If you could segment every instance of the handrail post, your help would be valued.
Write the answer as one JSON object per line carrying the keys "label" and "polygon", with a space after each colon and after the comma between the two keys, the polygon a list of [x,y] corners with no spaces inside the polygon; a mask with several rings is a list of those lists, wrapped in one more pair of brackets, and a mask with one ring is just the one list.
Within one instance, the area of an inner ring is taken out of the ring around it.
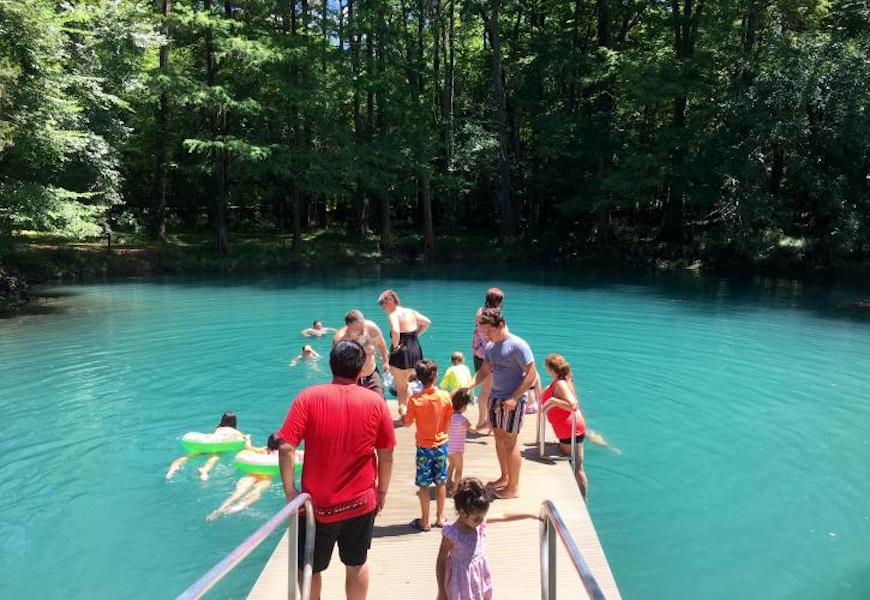
{"label": "handrail post", "polygon": [[550,566],[548,574],[548,600],[556,600],[557,591],[556,580],[557,575],[556,562],[556,533],[552,520],[547,519],[548,538],[548,562]]}
{"label": "handrail post", "polygon": [[576,478],[577,466],[576,462],[577,456],[577,442],[576,438],[577,422],[577,415],[578,409],[575,409],[572,413],[572,421],[571,444],[571,450],[570,463],[572,470]]}
{"label": "handrail post", "polygon": [[[298,553],[299,519],[298,512],[290,515],[288,522],[288,600],[296,600],[297,594]],[[308,535],[306,532],[306,540]]]}

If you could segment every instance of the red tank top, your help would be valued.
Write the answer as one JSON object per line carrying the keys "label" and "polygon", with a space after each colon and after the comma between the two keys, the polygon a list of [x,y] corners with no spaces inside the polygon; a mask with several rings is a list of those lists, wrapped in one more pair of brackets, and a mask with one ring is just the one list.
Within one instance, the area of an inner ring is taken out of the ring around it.
{"label": "red tank top", "polygon": [[[547,418],[550,423],[557,438],[562,439],[571,438],[572,423],[571,412],[559,407],[554,407],[547,412]],[[585,421],[578,405],[577,414],[577,421],[575,435],[585,434],[586,430]],[[555,387],[558,380],[554,380],[544,391],[542,395],[542,406],[546,405],[547,401],[553,396]]]}

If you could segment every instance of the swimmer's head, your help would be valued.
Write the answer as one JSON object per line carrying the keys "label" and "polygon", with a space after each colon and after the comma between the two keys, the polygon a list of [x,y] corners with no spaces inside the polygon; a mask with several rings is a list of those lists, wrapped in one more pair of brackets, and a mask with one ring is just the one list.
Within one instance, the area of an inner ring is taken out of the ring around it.
{"label": "swimmer's head", "polygon": [[315,320],[312,325],[312,329],[319,330],[323,328],[322,322],[319,320]]}
{"label": "swimmer's head", "polygon": [[269,450],[274,451],[279,449],[283,441],[275,432],[268,437],[266,446]]}
{"label": "swimmer's head", "polygon": [[451,364],[456,365],[465,363],[464,354],[460,351],[454,351],[451,355]]}
{"label": "swimmer's head", "polygon": [[420,381],[424,388],[432,385],[437,377],[438,366],[436,362],[430,359],[421,359],[415,365],[415,372],[418,379]]}
{"label": "swimmer's head", "polygon": [[237,417],[236,413],[232,412],[225,412],[222,416],[220,422],[219,427],[226,427],[237,428]]}
{"label": "swimmer's head", "polygon": [[307,355],[309,354],[313,354],[314,352],[313,348],[309,345],[304,345],[302,348],[302,353]]}

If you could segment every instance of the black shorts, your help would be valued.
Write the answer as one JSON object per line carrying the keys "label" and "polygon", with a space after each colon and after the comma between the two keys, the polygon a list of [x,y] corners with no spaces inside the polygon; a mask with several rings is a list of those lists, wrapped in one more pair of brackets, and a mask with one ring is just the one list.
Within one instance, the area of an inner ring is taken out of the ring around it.
{"label": "black shorts", "polygon": [[[360,566],[366,563],[367,553],[370,548],[376,511],[345,520],[332,523],[316,523],[315,544],[313,562],[313,570],[316,574],[328,568],[335,545],[338,544],[340,560],[347,566]],[[300,517],[300,525],[298,541],[298,564],[301,569],[304,564],[304,551],[306,535],[306,522],[304,517]]]}
{"label": "black shorts", "polygon": [[473,356],[473,362],[475,370],[475,372],[479,371],[485,361],[484,359],[477,356]]}
{"label": "black shorts", "polygon": [[383,397],[385,397],[384,390],[383,381],[379,370],[376,368],[371,374],[361,377],[357,380],[357,384],[363,387],[376,392]]}
{"label": "black shorts", "polygon": [[[578,444],[580,444],[584,441],[585,437],[585,433],[581,434],[575,436],[575,439]],[[559,441],[560,444],[569,445],[571,444],[571,438],[569,437],[567,438],[560,438]]]}

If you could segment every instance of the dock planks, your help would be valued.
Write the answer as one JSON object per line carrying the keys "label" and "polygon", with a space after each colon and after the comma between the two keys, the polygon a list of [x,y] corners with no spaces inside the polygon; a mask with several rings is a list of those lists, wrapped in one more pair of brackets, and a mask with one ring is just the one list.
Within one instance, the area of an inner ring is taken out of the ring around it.
{"label": "dock planks", "polygon": [[[542,500],[549,499],[554,502],[606,597],[610,600],[621,598],[601,545],[566,459],[556,458],[557,450],[554,444],[548,444],[548,450],[553,456],[539,461],[535,444],[537,415],[527,415],[520,438],[524,458],[519,498],[494,501],[488,518],[510,515],[527,514],[536,517],[492,524],[488,527],[486,544],[493,577],[494,597],[501,600],[527,600],[540,597],[539,540],[539,522],[537,518]],[[425,600],[436,597],[435,562],[441,538],[440,529],[420,534],[407,525],[420,512],[414,484],[415,450],[413,428],[396,428],[397,443],[392,480],[386,505],[376,522],[373,542],[369,554],[370,582],[369,599],[374,600]],[[287,599],[287,545],[285,532],[248,597],[254,600]],[[499,476],[493,437],[469,435],[466,445],[464,475],[480,477],[484,482]],[[560,542],[556,542],[558,598],[584,598],[585,594],[580,580]],[[323,600],[344,599],[344,570],[336,551],[328,569],[323,574]],[[446,514],[450,523],[456,517],[449,497]],[[473,424],[476,418],[475,408],[470,406],[467,416]],[[431,519],[434,524],[435,507],[433,498]],[[395,416],[395,404],[390,403]]]}

